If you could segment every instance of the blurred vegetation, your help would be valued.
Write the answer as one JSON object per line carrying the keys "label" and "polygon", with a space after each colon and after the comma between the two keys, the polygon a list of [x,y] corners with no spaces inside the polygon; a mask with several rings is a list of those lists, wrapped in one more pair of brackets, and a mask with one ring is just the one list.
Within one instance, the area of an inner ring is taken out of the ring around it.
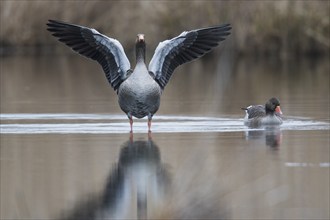
{"label": "blurred vegetation", "polygon": [[329,39],[329,21],[330,1],[304,0],[295,1],[291,0],[273,1],[213,1],[209,0],[197,1],[133,1],[66,1],[26,0],[1,0],[0,5],[0,17],[1,21],[0,32],[1,54],[14,53],[36,53],[55,52],[62,49],[57,42],[46,30],[46,23],[48,19],[55,19],[95,28],[102,33],[117,39],[121,42],[126,50],[130,50],[133,46],[137,33],[145,33],[148,44],[156,47],[159,42],[177,35],[186,30],[226,23],[232,24],[233,28],[230,40],[226,41],[226,47],[244,55],[285,57],[329,55],[330,44]]}

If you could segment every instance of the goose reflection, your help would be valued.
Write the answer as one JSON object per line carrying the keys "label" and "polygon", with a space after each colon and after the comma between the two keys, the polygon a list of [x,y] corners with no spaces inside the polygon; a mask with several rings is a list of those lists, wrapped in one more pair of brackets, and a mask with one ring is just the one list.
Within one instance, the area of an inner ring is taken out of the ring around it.
{"label": "goose reflection", "polygon": [[153,206],[159,202],[161,202],[169,189],[170,183],[170,175],[167,168],[161,161],[161,155],[158,147],[149,136],[147,140],[141,140],[133,141],[132,137],[122,145],[118,162],[114,164],[107,179],[103,193],[99,196],[95,196],[87,201],[82,202],[75,207],[65,219],[141,219],[146,219],[147,215],[149,199],[152,202]]}
{"label": "goose reflection", "polygon": [[249,130],[245,131],[245,136],[247,140],[265,140],[266,147],[267,146],[268,146],[273,149],[277,149],[280,147],[282,140],[282,132],[280,128],[280,126],[266,126],[268,127],[264,127],[260,130]]}

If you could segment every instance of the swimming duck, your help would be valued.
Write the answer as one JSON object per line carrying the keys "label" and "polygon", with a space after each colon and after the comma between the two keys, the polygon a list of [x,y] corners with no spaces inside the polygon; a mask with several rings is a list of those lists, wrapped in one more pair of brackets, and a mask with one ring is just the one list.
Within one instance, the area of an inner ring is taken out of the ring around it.
{"label": "swimming duck", "polygon": [[276,98],[272,97],[274,98],[269,99],[264,106],[262,105],[252,105],[245,108],[242,108],[242,110],[245,110],[246,114],[244,120],[244,124],[250,127],[257,127],[265,125],[278,125],[282,124],[283,120],[282,119],[282,112],[280,106],[280,101]]}
{"label": "swimming duck", "polygon": [[179,36],[173,38],[159,43],[150,62],[148,68],[145,63],[146,49],[145,39],[143,34],[138,34],[136,40],[135,48],[136,52],[136,64],[133,70],[121,44],[118,40],[105,36],[94,29],[78,25],[66,23],[61,21],[49,20],[47,24],[47,30],[61,42],[72,48],[76,52],[86,57],[97,61],[102,67],[106,77],[113,89],[117,92],[119,105],[122,110],[129,117],[131,132],[133,131],[133,116],[139,118],[148,117],[148,131],[151,132],[151,121],[153,116],[157,111],[160,105],[160,97],[165,87],[169,81],[176,67],[180,65],[193,60],[202,56],[218,45],[222,41],[230,34],[231,26],[227,24],[205,28],[182,32]]}

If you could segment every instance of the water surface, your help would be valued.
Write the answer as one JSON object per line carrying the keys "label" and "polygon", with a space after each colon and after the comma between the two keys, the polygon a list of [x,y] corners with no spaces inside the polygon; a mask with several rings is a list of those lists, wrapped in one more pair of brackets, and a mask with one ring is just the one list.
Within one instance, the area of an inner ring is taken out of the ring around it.
{"label": "water surface", "polygon": [[[1,139],[0,172],[1,219],[133,219],[137,218],[168,219],[329,219],[329,156],[329,65],[327,61],[308,61],[281,63],[270,61],[241,60],[235,63],[223,56],[194,62],[178,68],[163,94],[160,110],[154,117],[151,134],[147,133],[147,119],[134,120],[134,134],[130,135],[128,120],[118,107],[116,94],[108,85],[99,65],[78,56],[7,57],[0,60],[1,68],[0,94],[1,98],[1,116],[0,135]],[[252,104],[261,104],[274,95],[281,100],[281,108],[286,117],[283,124],[278,127],[251,129],[243,125],[243,112],[239,108]]]}

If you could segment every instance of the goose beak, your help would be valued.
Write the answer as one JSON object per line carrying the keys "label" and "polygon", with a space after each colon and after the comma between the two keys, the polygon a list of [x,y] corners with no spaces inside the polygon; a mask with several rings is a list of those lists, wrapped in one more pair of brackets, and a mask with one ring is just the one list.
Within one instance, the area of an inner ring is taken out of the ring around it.
{"label": "goose beak", "polygon": [[137,37],[137,42],[144,42],[144,34],[138,34]]}
{"label": "goose beak", "polygon": [[280,106],[277,106],[275,110],[275,112],[280,114],[281,116],[283,114],[280,108]]}

